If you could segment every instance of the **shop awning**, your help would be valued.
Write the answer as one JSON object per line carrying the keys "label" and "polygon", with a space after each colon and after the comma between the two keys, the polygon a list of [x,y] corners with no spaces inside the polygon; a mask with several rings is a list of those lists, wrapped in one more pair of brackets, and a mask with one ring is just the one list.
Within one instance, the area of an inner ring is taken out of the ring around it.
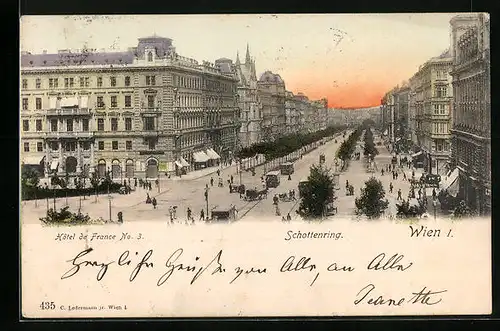
{"label": "shop awning", "polygon": [[74,97],[70,97],[68,98],[62,98],[60,101],[60,107],[78,107],[78,99]]}
{"label": "shop awning", "polygon": [[422,154],[422,151],[420,151],[411,155],[412,158],[416,157]]}
{"label": "shop awning", "polygon": [[196,163],[202,163],[206,162],[210,159],[204,152],[200,151],[201,152],[197,152],[193,153],[193,158]]}
{"label": "shop awning", "polygon": [[456,183],[454,182],[458,183],[459,171],[456,167],[451,173],[445,180],[442,185],[441,189],[444,190],[448,190],[448,194],[449,192],[451,194],[449,189]]}
{"label": "shop awning", "polygon": [[59,161],[57,160],[53,160],[51,164],[51,165],[50,169],[53,170],[57,170],[59,163]]}
{"label": "shop awning", "polygon": [[180,168],[184,167],[183,166],[181,162],[179,161],[175,161],[175,164]]}
{"label": "shop awning", "polygon": [[447,190],[450,195],[454,197],[456,197],[458,195],[459,189],[459,177],[457,177],[457,179],[451,184]]}
{"label": "shop awning", "polygon": [[220,156],[211,148],[207,150],[206,153],[210,159],[215,160],[220,159]]}
{"label": "shop awning", "polygon": [[187,167],[191,166],[190,165],[182,156],[180,160],[182,165],[182,166]]}
{"label": "shop awning", "polygon": [[42,162],[45,156],[25,156],[22,163],[25,165],[41,165]]}

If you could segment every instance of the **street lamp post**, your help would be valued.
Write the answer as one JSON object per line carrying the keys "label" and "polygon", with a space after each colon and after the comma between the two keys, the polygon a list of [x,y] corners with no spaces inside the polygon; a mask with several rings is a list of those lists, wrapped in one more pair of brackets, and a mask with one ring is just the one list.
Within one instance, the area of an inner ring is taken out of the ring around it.
{"label": "street lamp post", "polygon": [[433,203],[434,215],[434,220],[436,220],[436,212],[437,200],[435,199],[433,199]]}
{"label": "street lamp post", "polygon": [[109,189],[109,182],[108,185],[108,199],[109,203],[108,201],[109,209],[109,220],[111,223],[112,219],[112,215],[111,202],[111,197]]}
{"label": "street lamp post", "polygon": [[206,218],[210,217],[209,216],[209,203],[208,199],[209,193],[209,189],[208,185],[205,189],[205,193],[204,193],[206,204]]}

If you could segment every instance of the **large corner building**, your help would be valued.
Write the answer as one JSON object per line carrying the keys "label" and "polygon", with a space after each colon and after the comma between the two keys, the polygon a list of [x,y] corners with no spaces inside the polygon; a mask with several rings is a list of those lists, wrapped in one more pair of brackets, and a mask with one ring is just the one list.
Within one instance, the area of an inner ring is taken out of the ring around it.
{"label": "large corner building", "polygon": [[235,65],[228,59],[218,59],[215,63],[201,62],[180,56],[173,47],[171,39],[155,36],[139,39],[138,45],[125,52],[98,52],[94,50],[60,51],[56,54],[39,54],[21,53],[21,163],[37,167],[46,177],[52,174],[65,175],[88,174],[96,170],[101,177],[109,170],[114,178],[126,178],[139,177],[156,178],[161,174],[181,174],[195,169],[213,166],[231,158],[238,143],[238,134],[240,130],[240,119],[237,94],[237,77]]}

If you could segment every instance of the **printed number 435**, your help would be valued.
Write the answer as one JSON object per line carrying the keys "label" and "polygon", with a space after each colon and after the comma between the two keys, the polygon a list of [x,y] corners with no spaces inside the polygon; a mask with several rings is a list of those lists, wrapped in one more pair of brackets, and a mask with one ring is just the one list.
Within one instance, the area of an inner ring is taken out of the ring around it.
{"label": "printed number 435", "polygon": [[44,310],[51,310],[55,309],[55,303],[53,302],[42,302],[40,306],[41,309]]}

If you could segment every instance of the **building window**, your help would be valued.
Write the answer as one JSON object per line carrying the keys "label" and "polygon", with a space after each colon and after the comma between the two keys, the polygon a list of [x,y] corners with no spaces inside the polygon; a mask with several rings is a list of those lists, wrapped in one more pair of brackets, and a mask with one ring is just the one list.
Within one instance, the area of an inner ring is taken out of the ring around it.
{"label": "building window", "polygon": [[156,145],[156,141],[154,139],[150,139],[148,142],[149,151],[150,150],[155,150]]}
{"label": "building window", "polygon": [[98,144],[98,150],[104,150],[104,141],[99,141]]}
{"label": "building window", "polygon": [[87,141],[85,142],[83,142],[83,150],[90,150],[91,146],[91,143]]}
{"label": "building window", "polygon": [[102,87],[103,85],[103,78],[101,77],[97,77],[97,87]]}
{"label": "building window", "polygon": [[68,151],[75,151],[76,149],[76,142],[67,142],[65,146],[65,150]]}
{"label": "building window", "polygon": [[131,131],[132,129],[132,119],[130,118],[125,118],[125,130],[127,131]]}
{"label": "building window", "polygon": [[58,130],[58,120],[56,119],[52,119],[51,122],[51,132],[57,132]]}
{"label": "building window", "polygon": [[146,85],[151,86],[157,85],[155,83],[155,76],[146,76]]}
{"label": "building window", "polygon": [[447,97],[447,87],[445,86],[438,86],[435,91],[436,95],[435,96],[439,98]]}
{"label": "building window", "polygon": [[98,96],[97,99],[97,108],[104,108],[104,105],[103,96]]}
{"label": "building window", "polygon": [[37,110],[41,110],[42,108],[42,99],[40,98],[36,98],[36,108]]}
{"label": "building window", "polygon": [[154,118],[152,117],[145,117],[144,120],[144,130],[147,131],[151,131],[155,130],[154,122]]}
{"label": "building window", "polygon": [[114,150],[118,150],[118,141],[112,141],[112,149]]}
{"label": "building window", "polygon": [[24,152],[29,152],[29,143],[27,142],[25,143],[24,144]]}
{"label": "building window", "polygon": [[112,108],[116,108],[117,106],[117,96],[113,96],[115,95],[111,96],[111,106]]}
{"label": "building window", "polygon": [[152,62],[153,60],[153,56],[152,52],[148,52],[147,59],[148,57],[148,62]]}
{"label": "building window", "polygon": [[130,95],[126,95],[125,98],[125,107],[131,107],[131,97]]}
{"label": "building window", "polygon": [[28,98],[23,98],[22,101],[22,109],[24,110],[28,110]]}
{"label": "building window", "polygon": [[69,78],[69,82],[70,88],[73,88],[74,86],[74,78]]}
{"label": "building window", "polygon": [[89,77],[80,77],[79,79],[80,83],[80,87],[89,87]]}
{"label": "building window", "polygon": [[98,119],[97,123],[98,125],[97,124],[98,131],[104,131],[104,119],[100,118],[102,119]]}
{"label": "building window", "polygon": [[110,76],[110,86],[112,87],[116,87],[116,77],[112,76],[111,78]]}
{"label": "building window", "polygon": [[125,78],[124,85],[126,86],[130,86],[130,76],[125,76]]}
{"label": "building window", "polygon": [[29,131],[29,121],[27,120],[23,120],[23,131]]}
{"label": "building window", "polygon": [[154,103],[155,97],[152,95],[148,95],[147,98],[148,104],[148,108],[154,108]]}
{"label": "building window", "polygon": [[89,131],[89,120],[87,119],[82,119],[82,131],[87,132]]}
{"label": "building window", "polygon": [[118,122],[117,118],[112,118],[111,121],[111,130],[114,131],[118,131]]}
{"label": "building window", "polygon": [[38,152],[42,152],[43,150],[43,143],[41,142],[37,142],[37,150]]}
{"label": "building window", "polygon": [[36,88],[39,89],[41,88],[41,80],[42,79],[38,78],[36,80]]}
{"label": "building window", "polygon": [[68,132],[72,132],[73,130],[73,120],[71,119],[67,119],[66,123],[67,125],[67,130]]}
{"label": "building window", "polygon": [[49,78],[49,88],[58,88],[58,78]]}
{"label": "building window", "polygon": [[28,84],[27,79],[22,79],[22,87],[23,89],[27,89],[28,88]]}
{"label": "building window", "polygon": [[38,119],[36,121],[36,131],[42,131],[42,120]]}
{"label": "building window", "polygon": [[67,88],[69,87],[69,78],[64,78],[64,87]]}
{"label": "building window", "polygon": [[132,141],[126,141],[126,150],[132,150]]}

